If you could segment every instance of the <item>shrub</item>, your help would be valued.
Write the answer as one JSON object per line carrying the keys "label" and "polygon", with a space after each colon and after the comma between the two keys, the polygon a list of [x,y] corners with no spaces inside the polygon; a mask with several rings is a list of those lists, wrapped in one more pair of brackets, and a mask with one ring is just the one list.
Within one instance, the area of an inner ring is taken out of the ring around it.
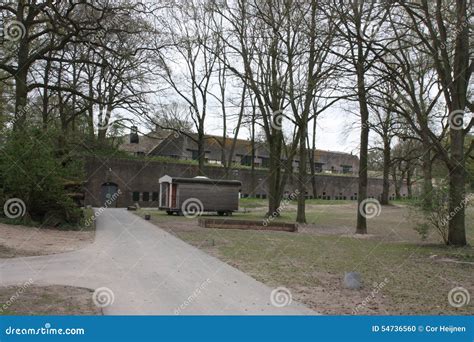
{"label": "shrub", "polygon": [[430,195],[431,203],[429,207],[427,207],[425,202],[421,200],[413,202],[415,210],[417,213],[421,214],[422,220],[417,222],[415,229],[420,235],[422,239],[426,239],[432,229],[433,229],[446,245],[448,243],[448,236],[450,215],[449,208],[449,196],[448,187],[444,184],[433,188],[432,192]]}
{"label": "shrub", "polygon": [[9,198],[17,198],[23,201],[25,205],[25,212],[21,219],[26,222],[31,220],[52,226],[57,226],[63,223],[76,223],[80,220],[81,214],[79,209],[68,195],[64,187],[65,180],[79,177],[82,172],[82,166],[71,154],[65,152],[64,145],[60,143],[59,134],[53,131],[46,132],[40,129],[31,127],[26,127],[11,132],[7,135],[5,143],[0,154],[0,184],[2,200],[1,205]]}

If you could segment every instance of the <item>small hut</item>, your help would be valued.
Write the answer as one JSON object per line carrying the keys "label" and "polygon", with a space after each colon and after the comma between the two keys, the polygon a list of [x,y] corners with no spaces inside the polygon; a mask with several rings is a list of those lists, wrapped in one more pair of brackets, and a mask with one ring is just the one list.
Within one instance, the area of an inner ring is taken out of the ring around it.
{"label": "small hut", "polygon": [[229,215],[238,210],[239,200],[239,192],[241,188],[241,182],[236,180],[216,180],[201,176],[190,178],[173,177],[166,175],[159,179],[160,188],[159,205],[159,210],[164,210],[170,215],[175,212],[179,215],[192,213],[193,214],[207,212],[216,212],[220,215]]}

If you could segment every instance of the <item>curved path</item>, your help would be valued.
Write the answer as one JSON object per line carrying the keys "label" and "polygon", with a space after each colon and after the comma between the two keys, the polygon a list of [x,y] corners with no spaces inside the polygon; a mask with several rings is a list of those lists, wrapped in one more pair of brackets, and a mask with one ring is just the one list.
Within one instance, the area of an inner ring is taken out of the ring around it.
{"label": "curved path", "polygon": [[105,209],[97,219],[96,223],[97,231],[94,243],[78,251],[54,255],[8,259],[0,259],[0,286],[22,284],[32,278],[34,285],[55,284],[76,286],[94,289],[105,287],[113,291],[114,302],[103,309],[105,314],[142,315],[152,314],[217,315],[263,314],[268,315],[293,315],[300,314],[313,315],[317,313],[296,302],[284,307],[275,307],[269,302],[272,289],[225,263],[188,244],[150,223],[123,209]]}

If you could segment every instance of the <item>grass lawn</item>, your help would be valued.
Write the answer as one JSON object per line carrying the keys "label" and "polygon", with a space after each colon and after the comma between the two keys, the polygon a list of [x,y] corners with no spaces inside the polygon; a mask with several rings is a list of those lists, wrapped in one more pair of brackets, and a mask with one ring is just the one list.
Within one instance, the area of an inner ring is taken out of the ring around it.
{"label": "grass lawn", "polygon": [[[405,205],[383,206],[379,216],[368,220],[369,235],[361,237],[354,236],[356,203],[348,201],[328,201],[308,200],[307,213],[308,224],[301,227],[298,233],[238,230],[211,229],[198,227],[196,219],[174,216],[154,210],[141,210],[136,213],[142,216],[145,212],[152,215],[152,222],[190,243],[234,266],[272,287],[284,286],[290,289],[295,299],[324,314],[474,314],[474,300],[468,305],[456,309],[448,304],[448,293],[453,287],[462,286],[474,296],[474,247],[454,248],[443,246],[434,232],[423,242],[413,228],[415,224],[410,209]],[[240,205],[250,212],[235,214],[227,219],[247,219],[264,220],[266,200],[244,199]],[[364,286],[361,290],[348,290],[341,285],[344,272],[355,271],[361,273]],[[470,207],[467,212],[468,239],[472,247],[474,243],[474,208]],[[285,207],[279,221],[295,221],[296,207],[291,203]]]}

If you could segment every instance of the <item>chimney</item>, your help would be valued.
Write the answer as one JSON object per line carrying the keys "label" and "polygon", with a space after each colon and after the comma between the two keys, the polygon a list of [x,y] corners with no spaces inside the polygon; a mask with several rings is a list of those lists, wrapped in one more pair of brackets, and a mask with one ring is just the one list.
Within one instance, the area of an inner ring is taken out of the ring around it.
{"label": "chimney", "polygon": [[138,130],[137,126],[133,126],[131,127],[130,138],[130,143],[133,144],[138,144],[139,142]]}

